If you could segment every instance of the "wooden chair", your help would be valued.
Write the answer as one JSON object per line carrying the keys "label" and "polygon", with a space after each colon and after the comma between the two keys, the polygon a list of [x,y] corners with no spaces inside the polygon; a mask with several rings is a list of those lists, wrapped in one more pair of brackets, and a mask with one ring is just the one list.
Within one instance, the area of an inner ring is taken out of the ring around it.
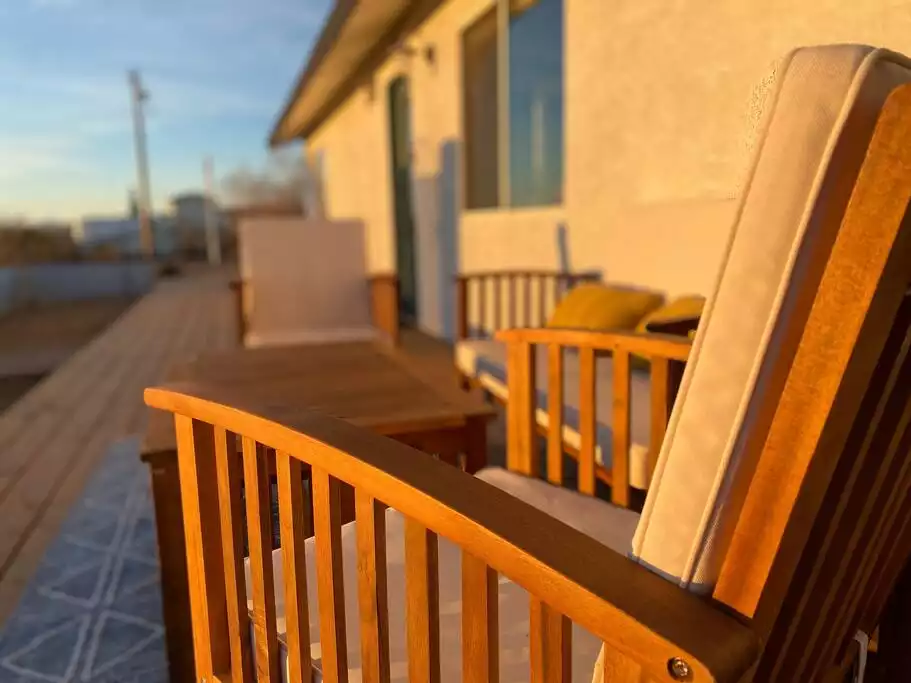
{"label": "wooden chair", "polygon": [[[146,390],[148,404],[175,413],[192,594],[197,676],[204,681],[254,681],[293,681],[311,681],[315,664],[326,681],[348,681],[351,668],[365,681],[438,681],[459,676],[470,681],[514,680],[530,670],[532,681],[589,680],[600,642],[594,679],[612,682],[840,682],[853,658],[857,631],[872,632],[911,552],[911,224],[911,62],[890,53],[852,45],[796,51],[786,62],[719,282],[693,347],[642,515],[529,478],[535,469],[531,337],[512,338],[510,380],[520,400],[510,400],[508,419],[509,471],[489,470],[475,478],[356,427],[316,414],[283,425],[254,399],[213,386],[177,386]],[[268,467],[275,459],[282,547],[272,553]],[[341,526],[338,503],[343,486],[355,488],[357,522]],[[313,539],[305,538],[308,497],[298,482],[305,463],[312,468]],[[613,334],[601,341],[618,357],[640,349],[635,339]],[[243,559],[241,513],[245,503],[251,557]]]}
{"label": "wooden chair", "polygon": [[241,344],[247,346],[266,346],[370,340],[379,336],[397,345],[399,339],[398,280],[394,274],[367,274],[363,225],[355,222],[333,222],[295,217],[254,217],[242,218],[238,226],[240,279],[232,283],[240,324]]}

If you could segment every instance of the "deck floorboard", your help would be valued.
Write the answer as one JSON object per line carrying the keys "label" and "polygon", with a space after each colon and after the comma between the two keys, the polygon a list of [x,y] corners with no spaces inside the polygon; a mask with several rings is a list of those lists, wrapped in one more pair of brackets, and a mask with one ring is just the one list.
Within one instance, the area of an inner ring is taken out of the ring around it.
{"label": "deck floorboard", "polygon": [[228,284],[232,274],[228,269],[192,271],[182,278],[164,281],[120,316],[115,322],[0,415],[0,624],[5,622],[82,487],[113,441],[143,432],[148,413],[142,402],[142,388],[163,379],[170,365],[208,349],[229,348],[237,342],[233,304]]}

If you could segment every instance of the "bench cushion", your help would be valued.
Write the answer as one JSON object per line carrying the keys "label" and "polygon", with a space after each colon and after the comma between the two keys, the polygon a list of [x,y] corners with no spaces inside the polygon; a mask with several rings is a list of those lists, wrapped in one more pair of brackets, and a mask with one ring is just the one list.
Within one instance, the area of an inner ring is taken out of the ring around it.
{"label": "bench cushion", "polygon": [[[490,468],[475,475],[537,507],[623,554],[628,553],[639,515],[596,499],[500,469]],[[440,538],[438,561],[440,576],[439,589],[442,681],[461,681],[461,554],[458,547]],[[501,576],[499,584],[500,681],[517,683],[528,680],[529,595],[525,590]],[[386,515],[391,681],[408,681],[405,624],[404,519],[396,510],[388,510]],[[342,527],[342,549],[349,669],[352,681],[361,680],[361,660],[357,595],[357,555],[355,522]],[[601,644],[593,635],[573,625],[573,682],[588,683]],[[310,615],[311,654],[318,671],[320,654],[314,542],[312,538],[306,542],[307,584]],[[285,631],[281,550],[273,552],[278,630],[282,642]],[[287,682],[285,645],[281,649],[281,669]],[[250,595],[249,565],[247,560],[247,594]]]}
{"label": "bench cushion", "polygon": [[[464,340],[456,343],[456,365],[462,373],[477,380],[482,387],[504,402],[509,398],[506,380],[506,345],[494,340]],[[650,383],[648,370],[637,368],[631,374],[631,436],[629,477],[631,486],[640,489],[647,488],[647,458],[650,435]],[[596,362],[596,461],[609,469],[612,463],[612,366],[610,357],[599,357]],[[578,449],[581,442],[579,431],[579,398],[580,394],[578,356],[568,349],[564,354],[564,418],[563,439],[565,444]],[[547,367],[546,348],[536,347],[536,372],[538,406],[535,419],[539,425],[546,428],[549,424],[547,409]]]}
{"label": "bench cushion", "polygon": [[546,326],[551,327],[559,327],[589,329],[631,329],[648,314],[659,307],[664,301],[663,294],[637,289],[612,286],[601,283],[584,283],[571,290],[557,306]]}

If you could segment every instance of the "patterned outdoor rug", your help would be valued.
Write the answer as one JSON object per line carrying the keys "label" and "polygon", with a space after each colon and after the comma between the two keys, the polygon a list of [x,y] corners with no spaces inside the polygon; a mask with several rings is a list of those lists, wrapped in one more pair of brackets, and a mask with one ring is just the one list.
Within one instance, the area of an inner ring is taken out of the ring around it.
{"label": "patterned outdoor rug", "polygon": [[114,444],[67,518],[58,538],[53,542],[15,612],[0,632],[0,683],[168,683],[164,645],[154,518],[147,471],[138,458],[139,440],[129,439]]}

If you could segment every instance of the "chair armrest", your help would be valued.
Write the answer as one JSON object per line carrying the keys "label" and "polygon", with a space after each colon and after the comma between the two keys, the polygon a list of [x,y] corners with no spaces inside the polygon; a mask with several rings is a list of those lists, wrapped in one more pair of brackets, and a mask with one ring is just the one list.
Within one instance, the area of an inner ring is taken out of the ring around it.
{"label": "chair armrest", "polygon": [[283,422],[281,410],[244,391],[214,384],[179,384],[145,390],[145,403],[204,425],[213,425],[299,459],[391,507],[463,548],[467,553],[524,587],[529,593],[593,633],[613,649],[636,662],[656,680],[666,680],[668,661],[676,656],[689,663],[693,683],[736,683],[754,663],[758,654],[758,641],[750,626],[707,599],[700,598],[507,493],[402,444],[324,414],[295,412],[293,421]]}
{"label": "chair armrest", "polygon": [[551,344],[589,348],[607,351],[623,351],[652,358],[665,358],[669,360],[687,361],[692,345],[691,340],[674,335],[649,333],[639,333],[628,331],[599,331],[563,328],[529,328],[504,330],[497,333],[496,338],[504,342],[522,342],[532,344]]}

